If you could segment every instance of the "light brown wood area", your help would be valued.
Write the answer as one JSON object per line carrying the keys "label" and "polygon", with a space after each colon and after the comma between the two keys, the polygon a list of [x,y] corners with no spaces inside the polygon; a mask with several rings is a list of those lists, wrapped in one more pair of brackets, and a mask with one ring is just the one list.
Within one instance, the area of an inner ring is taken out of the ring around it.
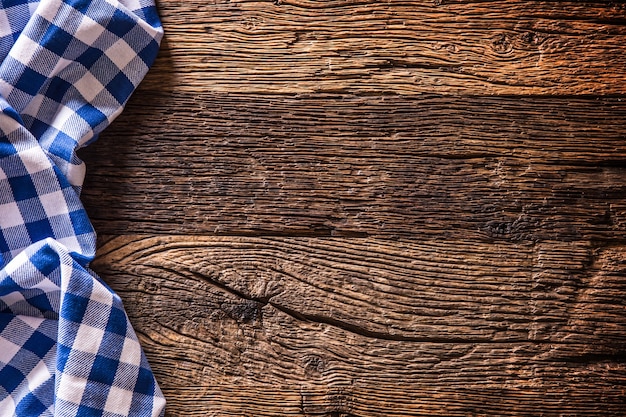
{"label": "light brown wood area", "polygon": [[159,59],[118,120],[83,155],[89,169],[83,199],[100,236],[99,255],[92,267],[120,294],[168,402],[167,416],[289,416],[312,417],[465,416],[626,416],[626,7],[622,2],[285,0],[269,1],[159,1],[166,34]]}

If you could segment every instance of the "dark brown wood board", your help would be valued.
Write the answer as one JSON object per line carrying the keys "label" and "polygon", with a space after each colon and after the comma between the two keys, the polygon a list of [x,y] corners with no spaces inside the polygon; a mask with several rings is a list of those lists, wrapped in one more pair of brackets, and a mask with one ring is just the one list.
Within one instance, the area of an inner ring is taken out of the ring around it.
{"label": "dark brown wood board", "polygon": [[166,34],[158,60],[122,114],[95,144],[80,152],[89,169],[82,197],[100,237],[95,269],[121,296],[168,402],[167,416],[512,416],[626,416],[626,8],[623,2],[331,0],[327,1],[162,1],[158,2]]}

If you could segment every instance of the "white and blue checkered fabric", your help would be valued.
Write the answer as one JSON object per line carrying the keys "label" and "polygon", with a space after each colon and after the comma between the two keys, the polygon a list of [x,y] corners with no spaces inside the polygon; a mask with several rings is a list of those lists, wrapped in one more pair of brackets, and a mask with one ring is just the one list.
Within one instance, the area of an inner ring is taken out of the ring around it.
{"label": "white and blue checkered fabric", "polygon": [[95,234],[79,198],[84,176],[84,165],[75,154],[76,150],[92,141],[119,113],[155,58],[162,35],[162,29],[152,0],[0,0],[0,416],[158,416],[163,414],[165,402],[118,296],[88,268],[95,254]]}

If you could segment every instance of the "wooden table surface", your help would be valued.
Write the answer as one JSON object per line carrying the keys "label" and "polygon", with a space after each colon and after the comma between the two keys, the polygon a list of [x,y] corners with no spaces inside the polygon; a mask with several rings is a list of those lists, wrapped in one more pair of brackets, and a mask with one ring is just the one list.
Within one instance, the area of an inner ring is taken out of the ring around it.
{"label": "wooden table surface", "polygon": [[450,416],[483,415],[571,416],[626,415],[626,4],[618,2],[355,0],[200,1],[159,0],[166,35],[159,58],[122,115],[83,156],[89,169],[83,196],[100,238],[95,270],[121,295],[169,404],[167,416]]}

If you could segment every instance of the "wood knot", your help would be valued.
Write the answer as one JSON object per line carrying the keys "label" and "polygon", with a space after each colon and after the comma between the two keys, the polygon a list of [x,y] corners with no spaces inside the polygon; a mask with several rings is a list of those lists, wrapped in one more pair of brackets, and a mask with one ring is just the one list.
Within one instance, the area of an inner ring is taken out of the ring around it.
{"label": "wood knot", "polygon": [[305,389],[301,394],[301,404],[302,410],[305,415],[351,416],[353,416],[353,396],[351,387],[329,387],[321,391],[319,389],[309,390]]}
{"label": "wood knot", "polygon": [[306,371],[311,371],[315,373],[321,373],[325,370],[326,366],[324,359],[317,355],[308,355],[303,358],[304,367]]}
{"label": "wood knot", "polygon": [[485,229],[490,235],[495,236],[502,236],[510,234],[514,229],[514,225],[510,222],[502,222],[494,221],[486,224]]}
{"label": "wood knot", "polygon": [[250,31],[255,31],[259,26],[263,24],[263,20],[259,18],[253,17],[247,17],[242,20],[241,24],[245,30]]}
{"label": "wood knot", "polygon": [[155,294],[160,292],[160,285],[154,282],[148,281],[143,281],[142,284],[143,290],[147,293],[151,294]]}
{"label": "wood knot", "polygon": [[262,304],[253,300],[244,300],[239,303],[221,303],[220,309],[225,312],[227,316],[233,319],[239,323],[248,323],[261,317],[261,312]]}
{"label": "wood knot", "polygon": [[506,34],[501,33],[494,36],[492,43],[493,48],[495,52],[501,54],[505,54],[511,52],[513,48],[511,42]]}
{"label": "wood knot", "polygon": [[459,49],[456,45],[452,44],[448,44],[446,47],[446,50],[450,53],[457,53]]}
{"label": "wood knot", "polygon": [[536,33],[532,32],[526,32],[521,35],[521,40],[527,44],[534,45],[541,43],[541,39],[540,38]]}

